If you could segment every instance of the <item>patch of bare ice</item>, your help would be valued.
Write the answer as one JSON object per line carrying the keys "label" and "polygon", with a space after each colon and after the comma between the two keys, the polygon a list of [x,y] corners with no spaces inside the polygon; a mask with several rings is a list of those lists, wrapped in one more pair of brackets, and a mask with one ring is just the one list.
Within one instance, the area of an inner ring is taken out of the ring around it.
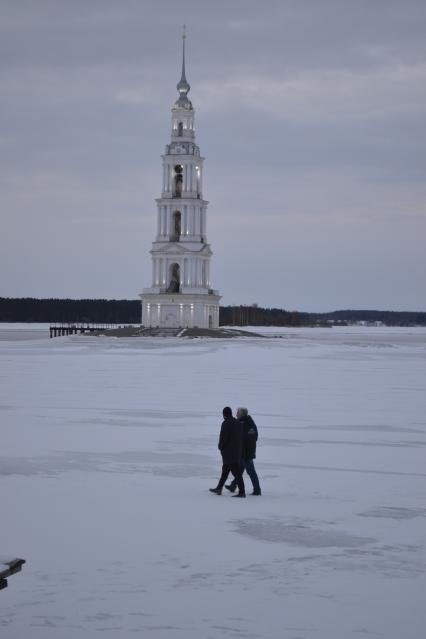
{"label": "patch of bare ice", "polygon": [[320,529],[303,522],[290,523],[286,520],[282,520],[277,518],[270,518],[268,519],[258,519],[236,520],[234,523],[236,527],[236,532],[261,541],[277,543],[281,543],[312,548],[321,548],[334,547],[353,548],[375,542],[375,538],[358,536],[341,531]]}

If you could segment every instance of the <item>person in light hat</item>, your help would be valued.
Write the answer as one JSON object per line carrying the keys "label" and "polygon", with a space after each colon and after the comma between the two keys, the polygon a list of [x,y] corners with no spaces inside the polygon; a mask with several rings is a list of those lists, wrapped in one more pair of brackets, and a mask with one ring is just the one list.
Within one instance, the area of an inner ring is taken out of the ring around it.
{"label": "person in light hat", "polygon": [[[253,460],[256,458],[256,448],[258,437],[258,430],[254,421],[248,412],[247,408],[241,407],[237,409],[237,419],[243,424],[243,445],[241,467],[241,474],[245,469],[250,478],[253,486],[253,492],[250,494],[260,496],[261,494],[261,490],[258,477],[255,468]],[[225,486],[230,492],[234,492],[237,484],[236,484],[235,478],[231,483]]]}

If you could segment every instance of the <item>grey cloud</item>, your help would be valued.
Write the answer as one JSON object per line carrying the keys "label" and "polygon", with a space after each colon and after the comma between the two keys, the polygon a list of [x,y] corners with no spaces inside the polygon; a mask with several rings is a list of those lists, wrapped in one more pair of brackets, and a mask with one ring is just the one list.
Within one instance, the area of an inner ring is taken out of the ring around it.
{"label": "grey cloud", "polygon": [[209,237],[215,254],[212,266],[214,283],[224,294],[224,303],[252,302],[311,310],[344,307],[424,308],[423,287],[426,265],[421,239],[425,233],[426,106],[426,8],[423,2],[365,1],[220,1],[215,3],[125,0],[2,2],[0,9],[0,57],[1,81],[0,159],[2,200],[0,249],[1,295],[134,297],[150,279],[149,248],[155,232],[155,198],[160,194],[161,154],[169,137],[170,110],[178,77],[181,22],[188,23],[188,76],[197,117],[197,138],[206,159],[205,195],[209,201]]}

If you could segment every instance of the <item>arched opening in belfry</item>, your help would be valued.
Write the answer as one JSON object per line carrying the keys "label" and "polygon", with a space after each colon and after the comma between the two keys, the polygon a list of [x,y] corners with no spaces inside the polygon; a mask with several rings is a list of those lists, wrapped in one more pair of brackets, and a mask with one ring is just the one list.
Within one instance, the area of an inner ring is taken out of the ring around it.
{"label": "arched opening in belfry", "polygon": [[206,274],[206,264],[204,260],[202,263],[202,285],[204,288],[207,284],[206,279],[207,281]]}
{"label": "arched opening in belfry", "polygon": [[183,166],[181,165],[175,165],[174,170],[175,174],[174,179],[174,191],[173,196],[176,197],[181,197],[183,185]]}
{"label": "arched opening in belfry", "polygon": [[212,327],[213,329],[213,318],[211,314],[209,314],[209,317],[208,322],[210,330]]}
{"label": "arched opening in belfry", "polygon": [[180,267],[178,263],[172,263],[169,268],[169,278],[168,283],[167,292],[172,293],[180,293]]}
{"label": "arched opening in belfry", "polygon": [[178,125],[178,136],[183,136],[183,122],[179,122]]}
{"label": "arched opening in belfry", "polygon": [[172,236],[172,241],[179,241],[179,239],[181,235],[181,212],[176,210],[173,214]]}

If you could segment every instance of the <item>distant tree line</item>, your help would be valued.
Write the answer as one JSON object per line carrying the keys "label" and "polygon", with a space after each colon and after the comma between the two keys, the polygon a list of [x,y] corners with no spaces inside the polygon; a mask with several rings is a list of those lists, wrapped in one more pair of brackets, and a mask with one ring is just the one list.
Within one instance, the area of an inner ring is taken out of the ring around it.
{"label": "distant tree line", "polygon": [[79,299],[64,299],[8,298],[0,298],[0,322],[32,322],[55,323],[83,323],[128,324],[141,322],[141,302],[136,300]]}
{"label": "distant tree line", "polygon": [[[141,322],[141,304],[140,300],[72,299],[0,298],[0,322],[84,323],[115,324],[136,324]],[[256,305],[241,305],[239,306],[221,306],[220,311],[220,324],[239,326],[304,326],[333,323],[340,324],[349,324],[357,322],[381,322],[386,325],[397,326],[426,325],[426,312],[410,312],[363,310],[343,310],[326,313],[309,313],[273,308],[263,308]]]}
{"label": "distant tree line", "polygon": [[331,321],[335,323],[343,323],[352,324],[358,322],[381,322],[388,326],[411,326],[426,325],[426,312],[392,311],[364,310],[340,310],[322,314],[310,313],[309,316],[313,322]]}
{"label": "distant tree line", "polygon": [[262,308],[255,305],[250,306],[224,306],[220,307],[220,325],[251,326],[300,326],[309,322],[306,313],[300,313],[296,311],[289,311],[277,308]]}
{"label": "distant tree line", "polygon": [[285,310],[277,308],[262,308],[255,305],[250,306],[229,306],[220,308],[220,323],[224,325],[279,326],[304,326],[338,324],[351,324],[359,322],[374,323],[382,323],[389,326],[405,326],[426,325],[426,312],[389,311],[367,310],[342,310],[325,313],[311,313]]}

